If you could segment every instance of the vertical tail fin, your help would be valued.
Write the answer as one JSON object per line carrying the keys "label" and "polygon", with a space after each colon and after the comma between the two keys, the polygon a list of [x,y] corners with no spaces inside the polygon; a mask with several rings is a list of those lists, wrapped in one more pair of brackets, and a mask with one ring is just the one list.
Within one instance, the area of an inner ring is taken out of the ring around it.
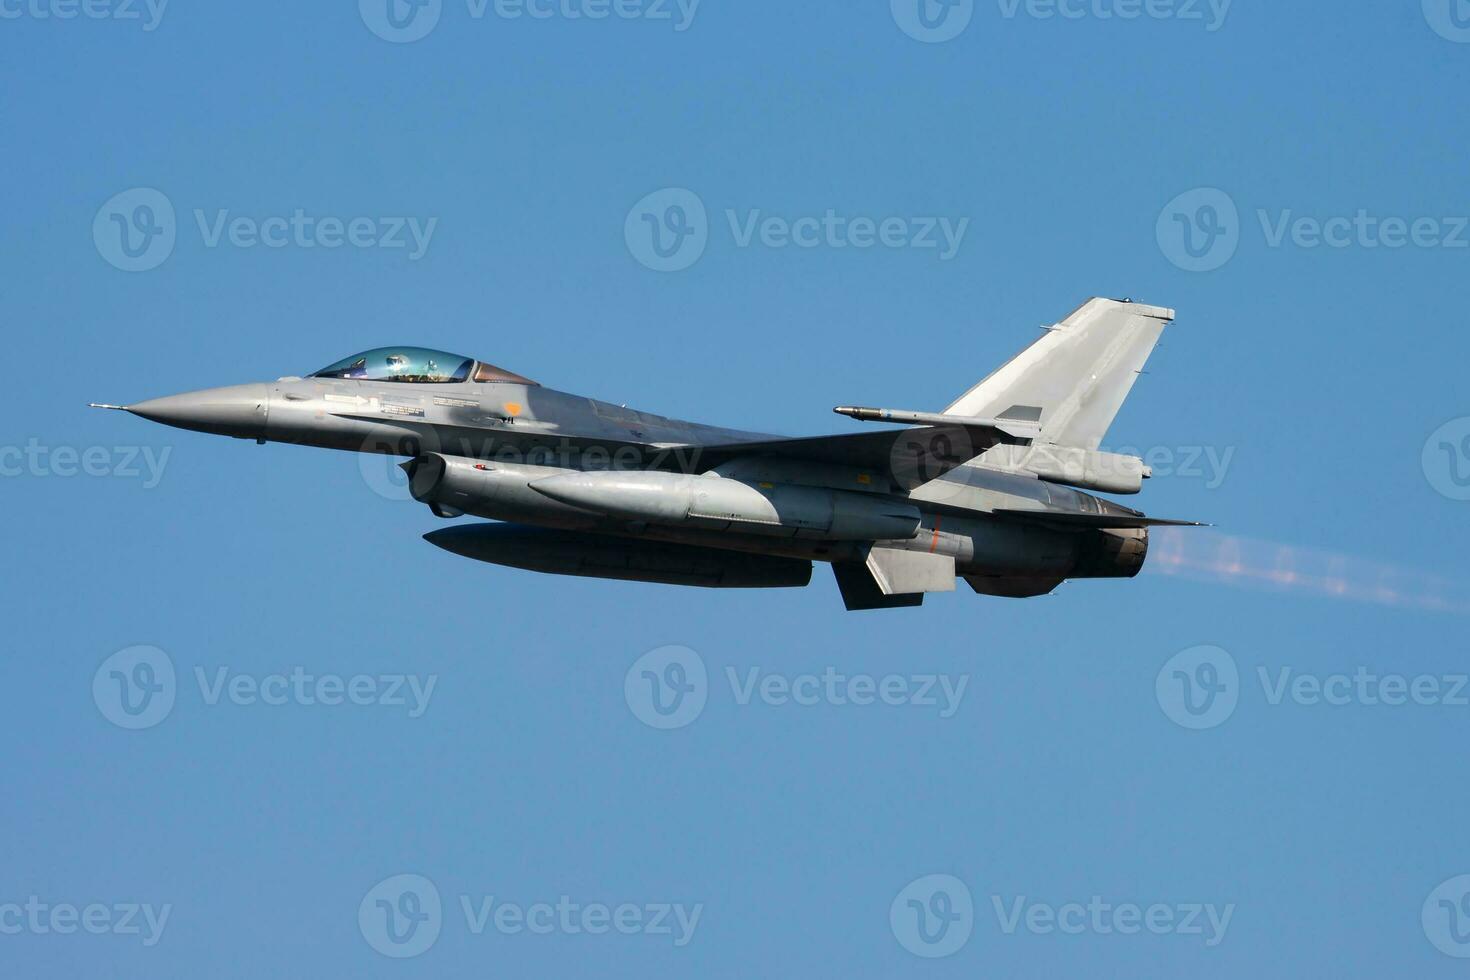
{"label": "vertical tail fin", "polygon": [[1096,298],[1089,300],[1046,334],[951,404],[944,414],[1040,422],[1039,443],[1097,449],[1167,324],[1175,318],[1173,309]]}

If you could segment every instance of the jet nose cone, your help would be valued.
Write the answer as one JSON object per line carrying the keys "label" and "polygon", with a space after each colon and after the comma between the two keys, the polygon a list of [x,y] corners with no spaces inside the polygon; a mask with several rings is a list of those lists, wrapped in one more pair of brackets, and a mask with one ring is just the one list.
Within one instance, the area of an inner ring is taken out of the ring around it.
{"label": "jet nose cone", "polygon": [[183,429],[247,438],[264,439],[266,430],[270,386],[258,383],[217,388],[158,398],[127,406],[126,410],[142,418]]}

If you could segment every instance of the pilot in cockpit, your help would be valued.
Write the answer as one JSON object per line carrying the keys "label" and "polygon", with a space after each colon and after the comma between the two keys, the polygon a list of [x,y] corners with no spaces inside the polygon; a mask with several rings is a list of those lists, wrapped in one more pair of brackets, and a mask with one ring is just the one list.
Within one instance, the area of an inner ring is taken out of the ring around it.
{"label": "pilot in cockpit", "polygon": [[441,351],[411,347],[381,348],[350,356],[314,373],[314,378],[429,384],[459,383],[470,380],[472,370],[477,383],[508,383],[535,386],[536,382],[522,376],[470,358]]}

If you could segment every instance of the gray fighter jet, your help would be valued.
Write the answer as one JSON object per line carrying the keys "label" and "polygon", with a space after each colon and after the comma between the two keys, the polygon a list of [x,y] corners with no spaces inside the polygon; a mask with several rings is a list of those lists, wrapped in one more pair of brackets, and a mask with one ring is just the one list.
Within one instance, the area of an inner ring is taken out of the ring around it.
{"label": "gray fighter jet", "polygon": [[1130,302],[1093,298],[940,413],[840,406],[834,411],[860,421],[901,424],[837,435],[785,438],[680,421],[543,387],[530,379],[473,358],[414,347],[380,348],[348,357],[310,375],[169,396],[117,408],[170,426],[248,439],[405,456],[411,494],[441,518],[480,517],[492,522],[459,523],[424,535],[427,541],[464,557],[541,572],[708,587],[805,587],[815,560],[831,564],[848,610],[918,606],[926,593],[954,591],[959,575],[979,594],[1017,598],[1047,595],[1066,579],[1133,577],[1144,565],[1150,526],[1189,523],[1154,519],[1081,490],[1134,495],[1151,474],[1141,459],[1099,451],[1100,443],[1174,311]]}

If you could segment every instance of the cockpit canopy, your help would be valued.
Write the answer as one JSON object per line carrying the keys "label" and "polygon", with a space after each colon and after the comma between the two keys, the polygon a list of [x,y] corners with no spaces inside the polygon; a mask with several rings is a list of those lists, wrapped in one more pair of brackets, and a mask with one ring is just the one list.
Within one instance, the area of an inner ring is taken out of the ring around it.
{"label": "cockpit canopy", "polygon": [[413,383],[448,383],[464,381],[468,377],[473,363],[472,359],[440,351],[409,347],[391,347],[371,350],[345,358],[317,372],[313,377]]}
{"label": "cockpit canopy", "polygon": [[464,382],[470,378],[477,382],[503,382],[533,385],[537,383],[527,378],[474,359],[442,351],[415,347],[384,347],[353,355],[332,364],[315,373],[312,377],[390,382],[436,384]]}

